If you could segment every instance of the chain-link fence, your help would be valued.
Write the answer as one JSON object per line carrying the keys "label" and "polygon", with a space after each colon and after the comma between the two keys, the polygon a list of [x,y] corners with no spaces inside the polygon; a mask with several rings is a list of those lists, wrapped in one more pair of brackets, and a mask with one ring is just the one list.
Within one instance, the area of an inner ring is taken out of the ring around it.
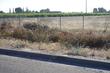
{"label": "chain-link fence", "polygon": [[[22,29],[23,30],[16,30],[13,36],[13,37],[18,38],[20,38],[20,35],[22,39],[31,40],[31,41],[35,41],[39,42],[39,48],[41,48],[42,42],[47,42],[49,41],[56,42],[58,41],[63,43],[64,42],[66,41],[64,40],[65,41],[59,41],[58,35],[59,36],[58,34],[59,34],[60,34],[60,40],[62,40],[62,37],[64,38],[63,36],[67,35],[67,39],[69,35],[70,37],[71,35],[72,34],[62,32],[62,33],[57,33],[59,32],[60,31],[77,31],[88,30],[86,31],[90,30],[97,31],[106,32],[110,32],[110,16],[73,16],[69,17],[32,17],[28,18],[26,17],[22,17],[6,18],[0,18],[0,24],[1,24],[5,22],[12,25],[17,28],[24,27],[24,23],[25,25],[26,23],[28,26],[25,27],[26,29],[30,29],[35,31],[30,31],[26,32],[26,31]],[[10,33],[9,34],[6,33],[9,37]],[[32,24],[31,26],[29,25],[28,24]],[[36,26],[33,25],[36,24]],[[35,30],[36,29],[38,30]],[[58,32],[57,32],[56,31],[58,31]],[[24,33],[21,33],[22,32]]]}
{"label": "chain-link fence", "polygon": [[84,31],[84,29],[93,30],[97,30],[101,31],[99,30],[103,31],[101,30],[105,31],[109,31],[110,29],[110,16],[73,16],[69,17],[33,17],[29,18],[25,17],[21,17],[7,18],[0,18],[0,23],[5,22],[10,22],[12,24],[16,24],[14,25],[20,26],[27,22],[32,22],[36,23],[40,25],[44,25],[50,27],[50,28],[54,28],[66,31],[67,30],[79,30],[83,29]]}

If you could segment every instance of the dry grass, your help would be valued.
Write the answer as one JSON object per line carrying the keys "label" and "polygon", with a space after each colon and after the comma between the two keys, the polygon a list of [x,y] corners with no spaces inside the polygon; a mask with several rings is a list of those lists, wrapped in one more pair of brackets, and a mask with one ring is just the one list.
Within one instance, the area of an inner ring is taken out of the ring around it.
{"label": "dry grass", "polygon": [[68,48],[64,45],[60,43],[45,43],[41,42],[41,43],[34,42],[34,43],[27,41],[20,40],[16,39],[0,39],[0,47],[6,48],[10,48],[20,50],[30,49],[31,50],[43,52],[53,53],[54,54],[55,53],[60,54],[71,55],[75,55],[87,57],[99,58],[99,59],[103,58],[101,59],[110,59],[110,49],[106,50],[102,49],[103,50],[92,49],[88,48],[84,48],[78,47],[80,48],[75,48],[71,47],[73,48]]}
{"label": "dry grass", "polygon": [[[74,47],[80,47],[78,46],[85,48],[83,47],[96,48],[98,49],[103,48],[103,49],[106,48],[104,49],[110,48],[110,33],[102,33],[91,31],[84,31],[72,32],[68,32],[56,30],[54,30],[46,26],[42,26],[38,24],[32,23],[25,24],[21,27],[19,28],[9,27],[9,25],[5,25],[7,24],[5,23],[3,24],[2,24],[1,28],[2,28],[0,32],[0,37],[6,38],[10,38],[9,37],[18,39],[23,40],[27,40],[33,42],[59,42],[63,44],[68,46],[69,45],[73,46]],[[7,30],[7,29],[11,29],[12,30]]]}
{"label": "dry grass", "polygon": [[39,43],[35,42],[34,43],[27,41],[20,40],[16,39],[0,39],[0,47],[6,48],[10,48],[19,50],[23,50],[27,49],[27,48],[32,50],[44,52],[42,51],[46,52],[51,53],[59,53],[63,54],[67,52],[68,51],[67,47],[63,45],[60,43],[41,43],[43,42]]}
{"label": "dry grass", "polygon": [[93,49],[87,48],[71,48],[71,50],[66,54],[71,55],[75,55],[79,56],[90,57],[102,59],[110,59],[110,49],[106,50],[102,49],[102,50]]}
{"label": "dry grass", "polygon": [[14,39],[0,39],[0,47],[13,48],[22,48],[27,46],[28,42],[29,41],[25,41]]}
{"label": "dry grass", "polygon": [[45,27],[38,24],[32,23],[25,24],[21,27],[17,28],[13,26],[12,25],[7,23],[3,23],[0,28],[0,47],[20,48],[30,48],[30,49],[43,51],[55,53],[60,53],[65,54],[63,53],[75,55],[88,56],[94,56],[101,57],[109,59],[110,57],[109,52],[110,54],[110,33],[104,32],[103,33],[101,32],[83,30],[85,31],[73,31],[69,32],[65,31],[61,31],[56,29],[52,29],[46,26]]}

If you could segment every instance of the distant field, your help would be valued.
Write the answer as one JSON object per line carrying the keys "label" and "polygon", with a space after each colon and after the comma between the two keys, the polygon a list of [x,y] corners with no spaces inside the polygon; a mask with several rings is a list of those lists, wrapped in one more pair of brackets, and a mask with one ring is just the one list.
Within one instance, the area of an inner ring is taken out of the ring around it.
{"label": "distant field", "polygon": [[72,31],[76,30],[80,30],[84,29],[87,30],[102,31],[106,30],[109,31],[110,29],[110,16],[108,15],[105,16],[105,15],[101,16],[75,16],[61,17],[55,16],[57,17],[19,17],[21,18],[15,17],[14,18],[12,17],[0,18],[0,23],[4,22],[8,22],[12,24],[20,26],[21,25],[27,22],[33,22],[41,25],[45,25],[51,28],[55,28],[63,30],[67,31],[66,30]]}
{"label": "distant field", "polygon": [[18,23],[23,24],[25,22],[31,22],[29,21],[34,22],[40,24],[46,25],[52,28],[55,28],[65,30],[80,30],[85,29],[102,31],[106,29],[109,30],[110,30],[110,14],[108,13],[0,13],[0,23],[4,21],[8,22],[6,21],[8,21],[12,23],[13,24],[20,24]]}
{"label": "distant field", "polygon": [[18,16],[25,17],[52,17],[65,16],[99,16],[106,15],[110,15],[109,13],[0,13],[0,17],[20,17]]}

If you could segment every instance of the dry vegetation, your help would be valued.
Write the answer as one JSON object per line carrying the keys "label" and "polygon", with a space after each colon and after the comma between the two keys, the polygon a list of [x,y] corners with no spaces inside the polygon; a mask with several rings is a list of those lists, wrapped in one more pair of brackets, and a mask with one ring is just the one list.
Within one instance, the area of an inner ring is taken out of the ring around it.
{"label": "dry vegetation", "polygon": [[12,24],[5,22],[1,24],[0,25],[0,46],[3,47],[8,47],[10,46],[12,48],[29,48],[39,50],[51,52],[55,52],[53,53],[59,52],[64,54],[73,55],[91,56],[96,56],[105,58],[110,59],[110,54],[109,56],[110,50],[110,33],[105,33],[107,32],[101,33],[103,32],[87,31],[88,30],[73,32],[69,32],[61,31],[57,29],[52,29],[45,25],[43,26],[39,24],[33,23],[24,23],[22,27],[14,27]]}

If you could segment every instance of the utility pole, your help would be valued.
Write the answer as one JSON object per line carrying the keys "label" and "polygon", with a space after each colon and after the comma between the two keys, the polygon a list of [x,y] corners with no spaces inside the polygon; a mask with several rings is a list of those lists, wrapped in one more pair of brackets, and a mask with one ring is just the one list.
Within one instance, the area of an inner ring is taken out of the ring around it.
{"label": "utility pole", "polygon": [[87,0],[86,0],[85,5],[85,10],[87,14]]}

